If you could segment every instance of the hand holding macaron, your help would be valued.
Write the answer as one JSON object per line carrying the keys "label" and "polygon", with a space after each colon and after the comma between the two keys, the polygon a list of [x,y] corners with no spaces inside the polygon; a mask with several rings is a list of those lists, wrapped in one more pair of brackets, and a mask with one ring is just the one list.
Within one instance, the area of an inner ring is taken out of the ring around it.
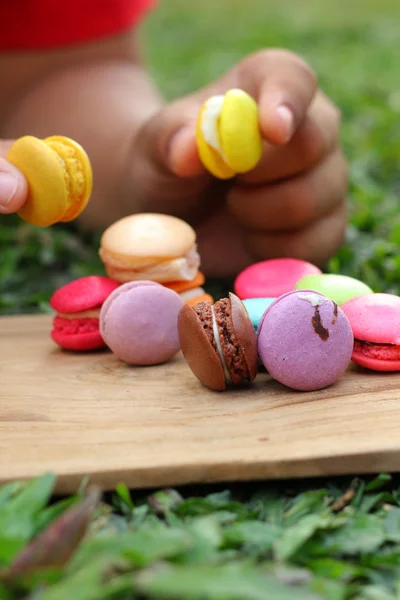
{"label": "hand holding macaron", "polygon": [[[205,233],[198,238],[206,272],[217,276],[234,274],[246,265],[257,260],[281,256],[292,256],[322,265],[334,252],[342,241],[346,219],[345,197],[347,185],[347,168],[339,146],[339,112],[317,87],[313,72],[298,56],[282,50],[270,50],[256,53],[244,59],[220,79],[203,89],[166,106],[144,124],[136,137],[131,164],[133,181],[141,183],[135,187],[139,206],[146,210],[170,212],[192,222],[196,219],[199,229]],[[225,258],[215,267],[217,256]],[[217,220],[218,226],[208,226]]]}
{"label": "hand holding macaron", "polygon": [[17,212],[20,217],[33,225],[45,227],[60,222],[73,221],[85,209],[92,192],[92,167],[85,151],[75,140],[62,136],[52,136],[42,140],[32,136],[24,136],[11,143],[0,143],[0,153],[6,151],[6,160],[0,159],[0,212],[7,213]]}

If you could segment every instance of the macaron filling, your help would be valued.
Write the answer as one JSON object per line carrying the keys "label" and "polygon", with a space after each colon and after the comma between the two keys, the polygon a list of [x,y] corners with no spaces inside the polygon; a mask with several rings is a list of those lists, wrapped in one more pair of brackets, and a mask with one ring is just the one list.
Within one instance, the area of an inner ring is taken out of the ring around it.
{"label": "macaron filling", "polygon": [[162,259],[158,257],[150,257],[145,261],[128,258],[100,249],[99,254],[106,267],[106,271],[110,277],[122,283],[137,280],[149,280],[164,283],[172,281],[189,281],[193,280],[197,273],[200,263],[200,257],[196,246],[193,246],[185,256],[176,258],[166,259]]}
{"label": "macaron filling", "polygon": [[354,353],[360,355],[370,358],[379,360],[390,361],[400,361],[400,345],[390,344],[386,344],[376,343],[355,339],[354,344]]}
{"label": "macaron filling", "polygon": [[90,333],[95,332],[99,330],[99,318],[85,318],[81,319],[77,318],[73,319],[69,318],[67,319],[62,317],[56,316],[53,321],[53,333],[61,333],[64,335],[73,335]]}
{"label": "macaron filling", "polygon": [[212,325],[214,337],[215,342],[220,360],[223,368],[226,383],[231,383],[231,377],[226,364],[221,344],[220,336],[216,319],[215,311],[213,306],[211,306],[212,320]]}
{"label": "macaron filling", "polygon": [[83,319],[99,319],[100,315],[100,307],[91,309],[84,311],[73,313],[66,313],[58,312],[56,316],[66,320]]}
{"label": "macaron filling", "polygon": [[217,330],[219,334],[216,340],[218,339],[221,347],[221,351],[228,371],[230,376],[230,381],[235,384],[240,383],[243,379],[247,380],[251,379],[245,356],[236,336],[235,329],[232,319],[232,309],[230,299],[224,298],[214,304],[212,308],[214,313]]}
{"label": "macaron filling", "polygon": [[99,318],[93,318],[71,319],[56,316],[53,321],[53,327],[51,333],[51,337],[55,343],[64,349],[77,352],[97,350],[105,347],[106,345],[101,335],[99,327]]}
{"label": "macaron filling", "polygon": [[201,121],[201,129],[205,140],[223,159],[226,162],[219,135],[219,120],[224,101],[224,95],[218,95],[210,98],[205,103]]}
{"label": "macaron filling", "polygon": [[196,288],[201,288],[205,282],[205,277],[203,273],[198,271],[193,279],[189,281],[171,281],[164,284],[167,287],[177,292],[178,293],[182,293],[190,290]]}
{"label": "macaron filling", "polygon": [[204,295],[205,293],[204,289],[200,287],[197,287],[180,293],[180,296],[184,302],[186,302],[193,299]]}
{"label": "macaron filling", "polygon": [[236,336],[232,318],[231,303],[228,298],[223,298],[213,305],[209,302],[200,302],[193,308],[197,315],[209,340],[221,363],[226,381],[228,383],[238,384],[243,380],[252,380],[245,356]]}
{"label": "macaron filling", "polygon": [[76,210],[76,205],[80,203],[85,193],[85,179],[81,163],[77,153],[72,146],[64,144],[59,140],[54,140],[48,139],[46,142],[51,149],[55,152],[58,160],[63,168],[65,181],[66,186],[68,190],[68,207],[63,220],[68,220],[72,217]]}

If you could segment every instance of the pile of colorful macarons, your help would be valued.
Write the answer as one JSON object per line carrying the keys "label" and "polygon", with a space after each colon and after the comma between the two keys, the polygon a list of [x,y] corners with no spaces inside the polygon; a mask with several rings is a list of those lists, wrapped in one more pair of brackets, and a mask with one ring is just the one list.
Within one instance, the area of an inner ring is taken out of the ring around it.
{"label": "pile of colorful macarons", "polygon": [[213,302],[213,298],[203,290],[205,279],[200,269],[200,258],[196,244],[196,234],[192,227],[181,219],[161,214],[143,213],[126,217],[113,224],[102,234],[99,253],[107,275],[84,277],[66,284],[51,296],[50,305],[57,313],[53,322],[52,338],[62,348],[74,351],[87,351],[109,347],[123,360],[132,364],[155,364],[165,361],[178,352],[177,314],[184,303],[191,306],[203,301]]}
{"label": "pile of colorful macarons", "polygon": [[[276,314],[279,306],[288,302],[284,297],[299,298],[307,291],[320,294],[335,305],[339,314],[343,314],[350,325],[354,339],[354,343],[351,358],[353,362],[366,368],[378,371],[400,371],[400,296],[386,293],[376,293],[364,283],[354,278],[339,274],[324,274],[316,266],[301,260],[282,258],[257,263],[244,270],[235,281],[235,292],[242,299],[259,339],[259,348],[262,344],[266,325],[274,314],[274,326],[277,326]],[[277,335],[284,339],[288,330],[285,319],[278,328]],[[321,320],[324,327],[338,326],[339,318],[330,323]],[[308,351],[307,339],[303,338],[303,350]],[[287,319],[291,318],[288,310]]]}
{"label": "pile of colorful macarons", "polygon": [[236,279],[232,293],[216,302],[204,292],[195,232],[188,224],[177,218],[154,214],[139,214],[118,221],[105,231],[101,239],[100,255],[107,275],[84,277],[69,283],[53,293],[50,304],[56,312],[53,323],[52,339],[61,347],[73,351],[87,351],[108,347],[120,360],[133,365],[153,365],[168,361],[181,350],[189,367],[202,384],[213,390],[223,390],[228,386],[252,382],[262,366],[277,381],[295,390],[317,390],[331,385],[343,375],[351,360],[364,367],[380,371],[400,371],[400,298],[394,295],[374,293],[367,285],[351,277],[322,273],[318,267],[301,260],[286,258],[263,261],[248,267]]}
{"label": "pile of colorful macarons", "polygon": [[[187,223],[174,217],[160,214],[137,214],[119,220],[105,231],[101,240],[100,256],[105,268],[105,275],[85,277],[69,283],[54,293],[50,303],[56,313],[53,323],[52,338],[60,347],[73,351],[88,351],[108,347],[122,360],[133,365],[159,364],[170,359],[181,349],[190,369],[205,386],[221,391],[227,386],[254,381],[261,363],[274,379],[293,389],[312,390],[324,388],[340,378],[351,360],[363,367],[378,371],[400,371],[400,297],[389,294],[376,293],[362,282],[342,275],[323,274],[316,266],[303,261],[287,258],[264,261],[250,266],[236,278],[233,294],[216,302],[204,291],[205,278],[201,272],[195,232]],[[86,152],[77,142],[62,136],[53,136],[43,140],[26,135],[13,143],[6,157],[25,174],[29,190],[28,199],[18,215],[38,227],[73,220],[84,210],[92,193],[92,169]],[[234,89],[207,100],[198,114],[196,138],[199,157],[207,170],[219,179],[228,179],[255,167],[262,156],[263,147],[256,101],[242,90]]]}
{"label": "pile of colorful macarons", "polygon": [[204,275],[199,271],[200,263],[200,257],[197,250],[195,231],[187,222],[175,217],[161,214],[147,213],[142,213],[126,217],[116,222],[105,231],[101,239],[100,256],[108,276],[121,284],[134,281],[153,281],[179,293],[183,301],[190,305],[194,305],[203,300],[213,301],[201,286],[205,283]]}

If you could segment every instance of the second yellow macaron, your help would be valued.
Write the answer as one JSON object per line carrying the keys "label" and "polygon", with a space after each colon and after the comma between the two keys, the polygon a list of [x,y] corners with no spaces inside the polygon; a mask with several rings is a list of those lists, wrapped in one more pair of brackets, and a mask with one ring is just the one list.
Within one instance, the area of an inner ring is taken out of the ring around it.
{"label": "second yellow macaron", "polygon": [[206,169],[219,179],[228,179],[233,177],[238,173],[243,173],[249,171],[255,167],[261,158],[263,150],[263,145],[259,125],[259,113],[257,104],[254,99],[241,89],[232,89],[224,94],[209,98],[201,108],[197,122],[196,135],[197,146],[200,158]]}
{"label": "second yellow macaron", "polygon": [[91,196],[93,181],[91,164],[85,151],[78,143],[71,139],[63,136],[53,136],[42,140],[32,136],[24,136],[15,141],[8,152],[7,160],[18,168],[26,178],[28,185],[28,199],[18,213],[21,218],[30,223],[37,226],[49,226],[58,222],[65,222],[73,220],[84,210]]}

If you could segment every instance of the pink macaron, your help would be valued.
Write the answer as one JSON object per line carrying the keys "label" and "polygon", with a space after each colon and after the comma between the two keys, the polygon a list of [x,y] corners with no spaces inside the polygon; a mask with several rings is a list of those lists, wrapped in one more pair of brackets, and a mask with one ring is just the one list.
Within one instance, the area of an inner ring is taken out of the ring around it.
{"label": "pink macaron", "polygon": [[178,314],[184,303],[179,294],[163,285],[150,281],[138,281],[125,283],[112,293],[102,307],[100,315],[100,332],[111,351],[122,360],[133,365],[152,365],[164,363],[173,357],[180,349],[177,324]]}
{"label": "pink macaron", "polygon": [[267,308],[260,322],[258,330],[258,351],[263,364],[273,378],[290,388],[303,391],[310,391],[324,388],[332,384],[342,376],[350,362],[354,340],[350,324],[344,313],[338,305],[321,294],[307,290],[291,291],[281,296]]}
{"label": "pink macaron", "polygon": [[52,340],[62,348],[74,351],[84,351],[100,349],[106,346],[99,330],[99,319],[101,306],[113,291],[119,287],[119,283],[105,276],[87,276],[72,281],[58,289],[52,296],[50,300],[50,305],[57,313],[53,320],[53,328],[51,334]]}
{"label": "pink macaron", "polygon": [[322,274],[321,270],[317,266],[302,260],[290,258],[279,258],[264,261],[253,264],[240,273],[236,279],[234,286],[235,292],[240,299],[261,298],[276,298],[285,293],[294,290],[297,282],[302,278],[308,275]]}
{"label": "pink macaron", "polygon": [[400,297],[391,294],[375,293],[351,299],[341,306],[347,316],[352,327],[355,339],[352,357],[353,362],[368,369],[379,371],[400,371]]}

